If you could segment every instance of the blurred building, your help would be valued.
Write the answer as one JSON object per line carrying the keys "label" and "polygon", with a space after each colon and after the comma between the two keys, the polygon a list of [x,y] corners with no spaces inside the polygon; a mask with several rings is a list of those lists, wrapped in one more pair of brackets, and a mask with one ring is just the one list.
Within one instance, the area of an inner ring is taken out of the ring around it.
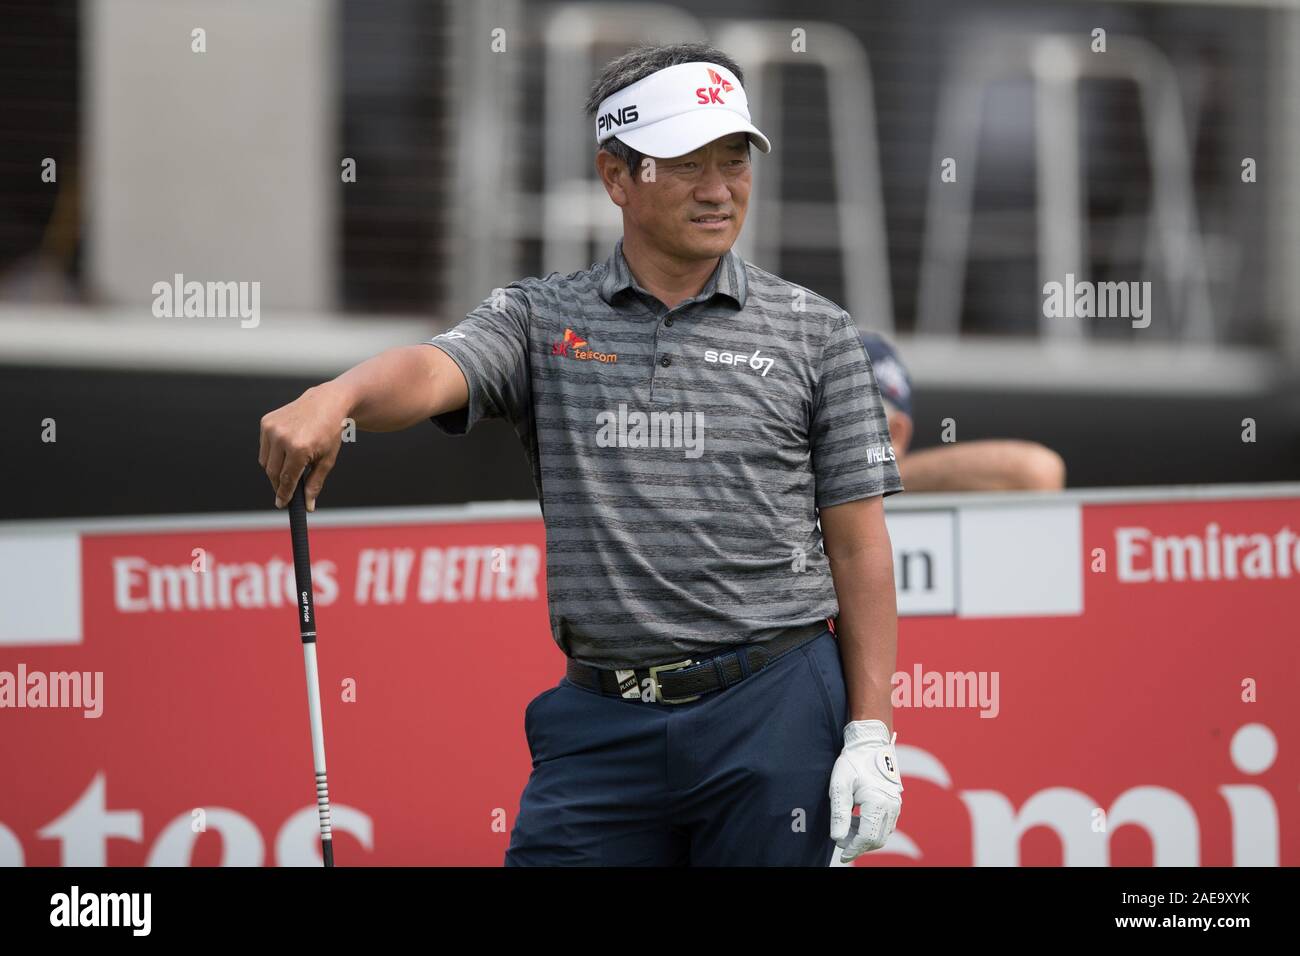
{"label": "blurred building", "polygon": [[[740,252],[760,265],[843,303],[863,327],[895,333],[917,383],[917,447],[937,443],[942,420],[955,419],[959,439],[1009,435],[1044,441],[1065,455],[1072,486],[1295,479],[1300,456],[1300,17],[1296,3],[1053,3],[935,0],[848,4],[814,0],[709,0],[707,4],[436,0],[297,0],[273,4],[188,0],[0,3],[0,396],[7,402],[4,518],[243,509],[269,503],[254,448],[260,414],[383,347],[426,338],[516,276],[580,269],[607,255],[621,224],[592,174],[593,137],[580,105],[599,65],[634,42],[709,37],[741,60],[757,123],[773,137],[775,152],[756,161],[756,189]],[[390,504],[533,496],[513,435],[503,426],[455,443],[427,429],[360,439],[331,481],[332,504]],[[259,282],[261,320],[155,317],[155,282]],[[1149,283],[1149,322],[1045,315],[1043,287],[1064,282]],[[58,422],[58,443],[39,441],[45,418]],[[1257,441],[1241,442],[1244,419],[1256,421]]]}

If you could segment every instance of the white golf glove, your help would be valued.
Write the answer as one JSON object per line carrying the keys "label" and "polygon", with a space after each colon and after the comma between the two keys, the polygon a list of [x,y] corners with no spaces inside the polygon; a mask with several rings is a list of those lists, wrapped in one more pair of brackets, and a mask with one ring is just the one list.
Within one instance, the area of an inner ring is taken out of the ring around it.
{"label": "white golf glove", "polygon": [[[891,738],[884,723],[879,720],[851,721],[845,728],[845,745],[832,770],[830,786],[831,814],[831,838],[842,851],[840,861],[847,864],[863,853],[881,848],[894,829],[900,810],[903,787],[893,744],[896,734]],[[853,817],[852,810],[855,805],[860,807],[859,816]]]}

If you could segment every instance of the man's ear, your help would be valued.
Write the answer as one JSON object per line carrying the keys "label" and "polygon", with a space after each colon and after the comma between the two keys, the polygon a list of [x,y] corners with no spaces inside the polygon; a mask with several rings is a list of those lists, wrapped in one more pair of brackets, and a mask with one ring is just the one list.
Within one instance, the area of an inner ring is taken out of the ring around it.
{"label": "man's ear", "polygon": [[627,206],[629,200],[627,190],[630,185],[630,177],[623,161],[603,149],[596,153],[595,163],[598,175],[611,200],[619,207]]}

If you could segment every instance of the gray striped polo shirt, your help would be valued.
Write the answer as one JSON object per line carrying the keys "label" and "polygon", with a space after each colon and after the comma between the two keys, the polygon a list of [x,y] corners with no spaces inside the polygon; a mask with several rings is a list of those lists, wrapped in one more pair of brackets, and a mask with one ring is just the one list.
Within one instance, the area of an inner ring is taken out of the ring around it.
{"label": "gray striped polo shirt", "polygon": [[839,614],[836,596],[822,543],[817,509],[902,490],[878,387],[855,325],[844,309],[727,252],[700,294],[670,309],[634,282],[619,241],[609,259],[580,272],[519,280],[494,293],[451,330],[428,340],[455,360],[468,380],[468,406],[432,419],[447,434],[462,435],[484,417],[510,420],[530,459],[546,531],[548,601],[553,637],[564,653],[587,665],[608,668],[644,667],[714,653],[738,643],[762,643],[787,629]]}

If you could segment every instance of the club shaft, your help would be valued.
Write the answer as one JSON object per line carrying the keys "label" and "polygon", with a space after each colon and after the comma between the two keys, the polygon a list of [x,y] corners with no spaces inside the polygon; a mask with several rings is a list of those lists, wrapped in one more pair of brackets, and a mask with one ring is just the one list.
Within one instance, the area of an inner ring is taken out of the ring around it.
{"label": "club shaft", "polygon": [[296,605],[301,640],[303,645],[315,782],[322,846],[322,857],[325,867],[333,867],[332,831],[327,779],[319,677],[316,649],[316,625],[309,553],[304,485],[306,477],[305,472],[295,490],[290,503],[290,518],[297,598]]}

